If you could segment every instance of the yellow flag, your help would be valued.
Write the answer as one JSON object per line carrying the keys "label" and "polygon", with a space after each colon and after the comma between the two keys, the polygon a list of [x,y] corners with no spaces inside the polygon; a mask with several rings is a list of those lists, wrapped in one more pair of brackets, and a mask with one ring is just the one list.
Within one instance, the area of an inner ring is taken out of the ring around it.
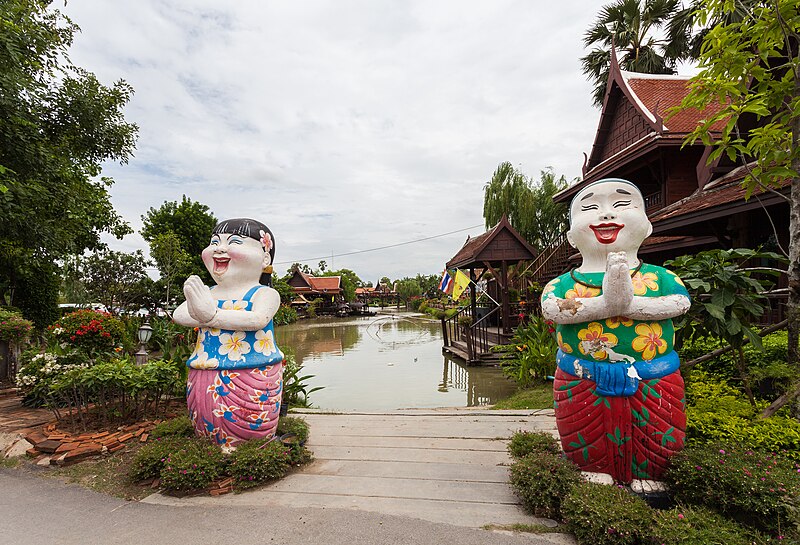
{"label": "yellow flag", "polygon": [[469,277],[465,273],[460,270],[456,270],[452,295],[453,299],[459,299],[465,289],[469,286],[470,282]]}

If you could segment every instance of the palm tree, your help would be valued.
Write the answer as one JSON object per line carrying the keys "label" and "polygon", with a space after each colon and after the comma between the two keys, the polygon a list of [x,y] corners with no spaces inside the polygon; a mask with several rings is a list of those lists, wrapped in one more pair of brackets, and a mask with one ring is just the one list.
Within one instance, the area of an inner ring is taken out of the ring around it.
{"label": "palm tree", "polygon": [[761,0],[738,0],[734,2],[733,9],[722,13],[720,17],[705,21],[705,26],[699,29],[695,26],[697,22],[696,14],[704,2],[700,0],[692,0],[688,7],[680,9],[674,13],[666,27],[667,45],[666,55],[683,60],[687,59],[696,60],[700,58],[702,43],[711,28],[719,24],[726,25],[743,21],[747,16],[751,15],[752,8],[761,3]]}
{"label": "palm tree", "polygon": [[667,25],[682,8],[680,0],[619,0],[602,8],[597,19],[584,35],[584,43],[586,47],[597,45],[590,53],[581,59],[583,71],[594,79],[595,83],[593,98],[596,105],[601,106],[605,95],[610,63],[611,47],[615,47],[621,67],[626,70],[637,72],[655,74],[675,74],[676,61],[686,56],[681,44],[658,36],[658,31]]}

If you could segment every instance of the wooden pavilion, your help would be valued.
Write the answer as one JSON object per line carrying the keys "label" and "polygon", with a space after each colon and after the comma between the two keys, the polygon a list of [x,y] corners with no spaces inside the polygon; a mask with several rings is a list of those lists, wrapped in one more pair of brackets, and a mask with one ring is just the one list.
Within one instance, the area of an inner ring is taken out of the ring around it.
{"label": "wooden pavilion", "polygon": [[[449,319],[442,319],[444,350],[464,360],[469,364],[495,363],[498,355],[491,351],[492,346],[508,343],[518,322],[519,310],[512,307],[509,295],[509,267],[524,261],[530,261],[536,258],[537,252],[510,224],[504,215],[498,224],[485,233],[473,238],[468,238],[464,245],[447,263],[447,270],[458,269],[467,272],[471,282],[470,297],[470,306]],[[479,306],[475,287],[486,275],[490,275],[496,288],[492,290],[495,296],[491,298],[488,306]]]}

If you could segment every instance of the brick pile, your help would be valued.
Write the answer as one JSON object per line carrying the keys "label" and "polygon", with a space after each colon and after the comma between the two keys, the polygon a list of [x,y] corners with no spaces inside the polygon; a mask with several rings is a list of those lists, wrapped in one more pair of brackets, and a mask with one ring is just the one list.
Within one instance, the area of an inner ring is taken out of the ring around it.
{"label": "brick pile", "polygon": [[57,424],[51,423],[25,435],[25,439],[34,446],[26,451],[28,455],[35,458],[38,465],[68,465],[88,458],[117,452],[125,448],[126,444],[135,441],[144,442],[148,439],[149,433],[161,420],[141,422],[127,426],[121,426],[115,431],[88,432],[76,435],[58,430]]}

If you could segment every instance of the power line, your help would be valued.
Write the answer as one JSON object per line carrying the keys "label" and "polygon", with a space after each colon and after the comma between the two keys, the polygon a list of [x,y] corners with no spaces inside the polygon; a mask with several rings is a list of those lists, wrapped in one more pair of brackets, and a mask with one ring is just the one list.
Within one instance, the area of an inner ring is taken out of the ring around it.
{"label": "power line", "polygon": [[311,258],[296,260],[277,262],[273,265],[280,265],[296,263],[301,263],[309,261],[315,261],[323,259],[354,255],[364,253],[387,249],[407,245],[438,238],[477,228],[479,227],[483,227],[483,224],[477,225],[423,238],[413,240],[384,246],[350,252],[329,255]]}

